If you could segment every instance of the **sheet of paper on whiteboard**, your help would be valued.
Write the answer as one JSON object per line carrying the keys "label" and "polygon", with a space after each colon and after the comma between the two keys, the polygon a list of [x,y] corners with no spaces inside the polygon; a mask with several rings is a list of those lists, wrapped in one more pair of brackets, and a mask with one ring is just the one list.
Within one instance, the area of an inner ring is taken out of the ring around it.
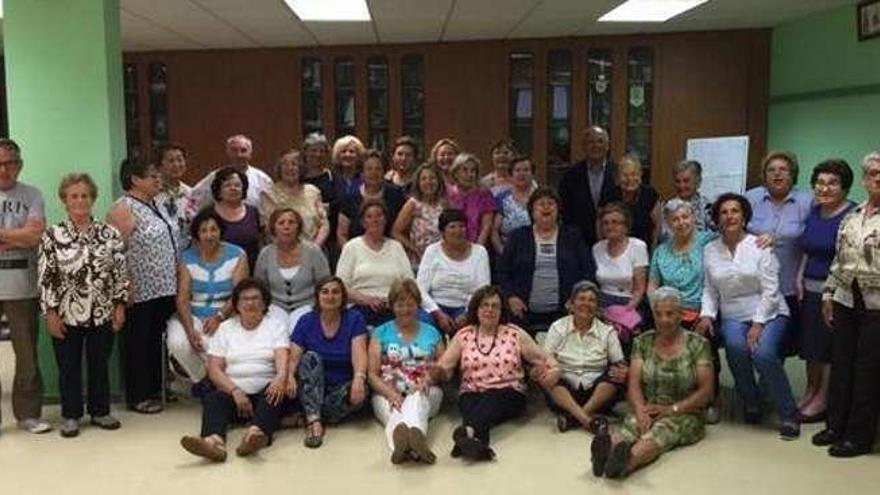
{"label": "sheet of paper on whiteboard", "polygon": [[729,136],[725,137],[697,138],[687,140],[686,156],[688,160],[697,160],[702,166],[702,178],[701,193],[712,201],[724,192],[734,192],[741,193],[745,191],[747,177],[749,136]]}

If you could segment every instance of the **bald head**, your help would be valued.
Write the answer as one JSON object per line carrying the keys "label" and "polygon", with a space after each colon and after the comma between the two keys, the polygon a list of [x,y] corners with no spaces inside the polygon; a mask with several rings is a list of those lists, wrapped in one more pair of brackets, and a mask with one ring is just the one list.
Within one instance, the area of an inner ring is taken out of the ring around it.
{"label": "bald head", "polygon": [[246,169],[252,158],[253,147],[250,139],[246,135],[238,134],[228,138],[226,142],[226,152],[231,164],[241,169]]}

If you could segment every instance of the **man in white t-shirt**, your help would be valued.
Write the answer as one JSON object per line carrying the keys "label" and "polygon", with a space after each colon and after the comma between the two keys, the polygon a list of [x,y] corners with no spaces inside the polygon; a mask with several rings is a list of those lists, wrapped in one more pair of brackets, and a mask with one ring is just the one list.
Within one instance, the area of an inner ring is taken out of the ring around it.
{"label": "man in white t-shirt", "polygon": [[38,365],[37,350],[38,327],[37,323],[38,301],[36,253],[45,224],[43,199],[40,190],[17,181],[23,165],[19,146],[13,140],[2,138],[0,142],[0,312],[5,314],[9,322],[13,347],[16,359],[12,398],[14,415],[21,428],[33,433],[44,433],[51,430],[50,424],[41,417],[43,386]]}
{"label": "man in white t-shirt", "polygon": [[[235,167],[247,176],[248,184],[247,196],[244,202],[259,209],[261,193],[272,186],[273,180],[266,172],[250,164],[253,154],[253,143],[247,136],[239,134],[228,138],[226,142],[226,151],[229,161],[228,165]],[[217,170],[224,167],[219,167],[206,176],[193,187],[192,194],[201,208],[212,203],[211,186]]]}

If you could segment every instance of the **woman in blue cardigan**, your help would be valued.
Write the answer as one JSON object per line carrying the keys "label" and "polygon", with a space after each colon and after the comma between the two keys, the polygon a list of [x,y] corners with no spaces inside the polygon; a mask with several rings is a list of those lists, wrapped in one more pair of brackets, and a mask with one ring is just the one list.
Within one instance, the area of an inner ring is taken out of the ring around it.
{"label": "woman in blue cardigan", "polygon": [[594,280],[595,266],[580,233],[575,229],[560,225],[560,199],[556,192],[547,187],[539,187],[531,196],[528,203],[528,209],[533,225],[519,228],[511,233],[497,267],[497,280],[516,320],[532,334],[544,328],[563,315],[566,298],[576,282],[586,279]]}

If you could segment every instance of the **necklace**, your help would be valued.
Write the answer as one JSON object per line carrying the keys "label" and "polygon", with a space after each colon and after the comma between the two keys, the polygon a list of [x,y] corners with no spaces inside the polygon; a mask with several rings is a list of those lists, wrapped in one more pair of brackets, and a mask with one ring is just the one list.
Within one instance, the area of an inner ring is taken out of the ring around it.
{"label": "necklace", "polygon": [[480,335],[478,327],[475,327],[474,331],[475,333],[475,338],[474,342],[477,350],[481,355],[485,356],[489,356],[495,348],[497,340],[497,330],[493,336],[491,345],[488,350],[484,352],[479,342]]}

